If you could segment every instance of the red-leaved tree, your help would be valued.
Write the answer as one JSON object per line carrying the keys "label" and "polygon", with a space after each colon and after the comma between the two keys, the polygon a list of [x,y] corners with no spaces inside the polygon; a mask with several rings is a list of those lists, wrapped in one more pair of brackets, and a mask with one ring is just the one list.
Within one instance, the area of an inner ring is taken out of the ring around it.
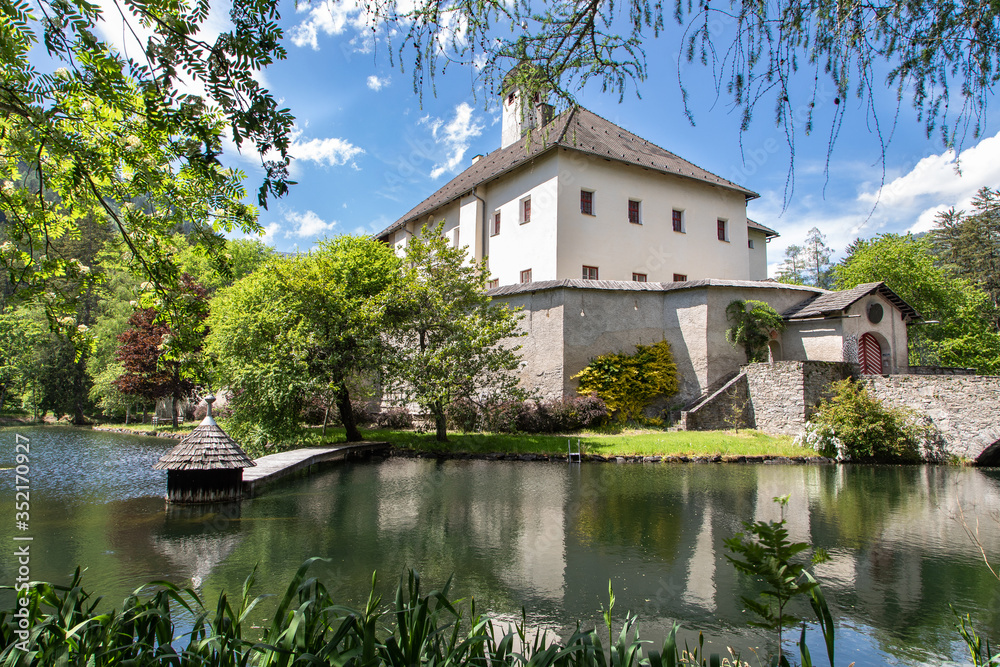
{"label": "red-leaved tree", "polygon": [[174,327],[167,323],[163,314],[151,307],[137,309],[129,319],[129,328],[118,336],[119,345],[115,358],[123,364],[124,371],[114,383],[117,389],[127,395],[139,396],[151,401],[168,396],[172,398],[172,424],[177,427],[177,406],[180,399],[189,395],[196,385],[191,378],[197,367],[195,360],[199,355],[205,333],[204,321],[208,313],[206,290],[187,274],[183,274],[174,293],[170,294],[168,316]]}

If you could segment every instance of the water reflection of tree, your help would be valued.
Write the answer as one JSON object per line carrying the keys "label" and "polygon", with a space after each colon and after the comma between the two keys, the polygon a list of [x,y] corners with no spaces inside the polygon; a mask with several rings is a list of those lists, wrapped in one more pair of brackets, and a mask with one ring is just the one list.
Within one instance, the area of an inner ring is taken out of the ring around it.
{"label": "water reflection of tree", "polygon": [[[910,659],[925,659],[929,652],[948,655],[957,637],[954,631],[955,619],[950,604],[960,611],[981,610],[976,617],[989,636],[1000,636],[1000,586],[983,565],[952,514],[959,502],[979,501],[995,504],[1000,502],[996,481],[978,470],[959,470],[935,466],[831,466],[822,469],[823,480],[813,498],[812,538],[815,545],[847,547],[854,563],[854,585],[838,586],[832,600],[841,613],[850,616],[855,622],[873,626],[870,633],[884,652]],[[993,530],[990,540],[994,546],[1000,539],[1000,531]]]}

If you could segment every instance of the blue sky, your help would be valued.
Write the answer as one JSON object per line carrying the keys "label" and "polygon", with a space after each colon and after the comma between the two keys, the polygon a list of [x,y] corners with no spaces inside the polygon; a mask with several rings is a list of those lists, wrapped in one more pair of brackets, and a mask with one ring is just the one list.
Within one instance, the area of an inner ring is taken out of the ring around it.
{"label": "blue sky", "polygon": [[[324,236],[345,233],[373,233],[388,225],[467,166],[472,156],[497,149],[500,141],[499,106],[493,96],[483,91],[474,68],[453,66],[424,87],[422,99],[414,92],[411,62],[404,60],[405,72],[390,62],[388,45],[374,42],[354,1],[300,3],[282,5],[288,58],[263,71],[261,80],[297,117],[292,174],[298,185],[259,216],[269,242],[282,251],[305,249]],[[863,100],[843,99],[847,112],[825,175],[833,95],[820,95],[814,133],[795,137],[795,190],[785,206],[790,154],[782,130],[774,126],[771,102],[762,103],[749,131],[740,136],[740,113],[715,93],[710,69],[677,61],[680,30],[670,25],[664,36],[646,41],[648,80],[629,88],[622,100],[592,84],[577,93],[580,104],[629,130],[709,170],[762,194],[748,206],[748,216],[779,231],[768,252],[772,275],[789,243],[800,243],[810,228],[819,227],[839,256],[851,239],[886,232],[923,231],[931,226],[935,212],[953,206],[964,208],[980,186],[1000,186],[1000,139],[995,109],[985,118],[982,139],[965,139],[961,175],[936,135],[928,139],[915,113],[904,100],[885,159],[885,185],[880,189],[882,170],[880,150]],[[248,190],[255,192],[261,174],[256,156],[231,154],[230,160],[248,173]],[[891,126],[896,105],[895,93],[887,89],[874,102],[883,127]],[[692,126],[684,114],[678,74],[688,88],[696,125]]]}

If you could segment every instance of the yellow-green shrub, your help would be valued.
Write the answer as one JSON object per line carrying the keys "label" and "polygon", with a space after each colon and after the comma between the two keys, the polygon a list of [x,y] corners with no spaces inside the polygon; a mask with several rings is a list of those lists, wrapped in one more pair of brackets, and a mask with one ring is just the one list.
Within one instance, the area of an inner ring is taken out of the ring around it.
{"label": "yellow-green shrub", "polygon": [[599,356],[591,360],[589,365],[573,377],[580,380],[579,393],[584,395],[594,393],[600,397],[622,422],[642,420],[644,409],[658,396],[671,396],[679,390],[679,383],[676,365],[668,342],[664,340],[651,346],[637,345],[635,354],[613,353]]}

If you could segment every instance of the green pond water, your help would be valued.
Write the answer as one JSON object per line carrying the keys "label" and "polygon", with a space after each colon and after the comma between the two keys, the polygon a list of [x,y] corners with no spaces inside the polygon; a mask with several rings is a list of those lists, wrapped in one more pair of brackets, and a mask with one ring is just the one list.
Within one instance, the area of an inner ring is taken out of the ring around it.
{"label": "green pond water", "polygon": [[[595,625],[611,579],[622,619],[626,609],[638,614],[643,637],[659,642],[675,620],[690,630],[702,630],[714,651],[729,645],[774,650],[769,634],[749,627],[739,596],[753,594],[755,587],[728,564],[723,543],[747,520],[778,518],[773,496],[792,494],[787,516],[791,537],[827,549],[832,560],[816,568],[838,623],[838,665],[966,664],[950,605],[962,613],[971,613],[987,636],[1000,641],[1000,582],[993,578],[956,516],[960,506],[971,523],[979,519],[980,539],[997,563],[1000,556],[1000,470],[921,466],[572,464],[394,459],[348,464],[279,484],[256,499],[225,506],[174,509],[165,507],[165,474],[149,468],[174,442],[56,427],[0,430],[0,469],[14,466],[15,433],[30,438],[31,517],[28,531],[18,531],[14,519],[14,469],[0,470],[0,584],[11,585],[15,577],[14,536],[31,536],[31,578],[66,583],[77,565],[85,567],[84,586],[105,596],[110,607],[146,581],[161,579],[194,586],[211,602],[222,588],[236,593],[255,564],[258,568],[258,592],[280,594],[304,559],[316,555],[330,560],[314,567],[337,598],[349,605],[362,606],[375,569],[387,601],[405,567],[418,568],[428,588],[441,585],[453,574],[453,596],[470,597],[501,620],[519,618],[523,606],[531,622],[566,638],[578,622]],[[2,591],[0,604],[11,605],[10,591]],[[818,641],[812,655],[823,655]]]}

